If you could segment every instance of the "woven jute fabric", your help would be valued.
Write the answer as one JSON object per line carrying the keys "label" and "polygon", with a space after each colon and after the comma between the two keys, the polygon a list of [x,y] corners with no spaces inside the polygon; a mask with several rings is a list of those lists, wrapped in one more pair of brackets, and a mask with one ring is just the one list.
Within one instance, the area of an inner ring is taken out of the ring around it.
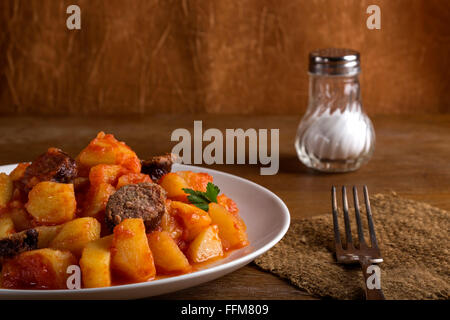
{"label": "woven jute fabric", "polygon": [[[428,204],[405,199],[392,195],[377,194],[370,199],[377,237],[384,261],[379,265],[381,270],[381,286],[387,299],[449,299],[450,285],[450,266],[449,247],[450,213]],[[340,299],[364,299],[363,278],[359,265],[341,265],[336,262],[334,254],[334,243],[332,215],[328,214],[295,221],[285,236],[274,248],[254,261],[263,269],[286,279],[299,288],[317,297]],[[342,240],[343,222],[341,218],[340,223]],[[353,234],[357,241],[357,231],[353,229]],[[351,213],[352,225],[356,224]],[[367,233],[365,238],[369,239]]]}

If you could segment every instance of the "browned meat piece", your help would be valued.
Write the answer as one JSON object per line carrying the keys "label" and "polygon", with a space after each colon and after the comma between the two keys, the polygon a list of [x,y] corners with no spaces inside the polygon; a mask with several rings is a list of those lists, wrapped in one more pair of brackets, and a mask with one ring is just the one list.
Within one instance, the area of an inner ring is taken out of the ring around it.
{"label": "browned meat piece", "polygon": [[0,263],[3,259],[14,257],[14,256],[26,251],[34,250],[38,248],[38,231],[35,229],[30,229],[17,233],[15,233],[6,238],[0,239]]}
{"label": "browned meat piece", "polygon": [[159,226],[162,216],[166,209],[165,204],[166,198],[166,194],[163,188],[156,184],[145,182],[147,183],[132,184],[123,186],[112,195],[110,197],[107,203],[106,210],[106,224],[112,229],[124,219],[131,218],[143,218],[147,233]]}
{"label": "browned meat piece", "polygon": [[47,152],[41,155],[26,168],[24,175],[21,179],[15,182],[16,187],[27,193],[38,183],[44,181],[50,181],[64,183],[72,183],[74,178],[77,176],[77,168],[75,160],[70,157],[70,156],[59,149],[55,148],[49,148]]}
{"label": "browned meat piece", "polygon": [[151,179],[156,182],[163,176],[167,173],[171,172],[171,168],[173,163],[172,154],[168,154],[163,156],[157,156],[153,157],[149,160],[141,161],[142,167],[141,171],[142,173],[150,175]]}

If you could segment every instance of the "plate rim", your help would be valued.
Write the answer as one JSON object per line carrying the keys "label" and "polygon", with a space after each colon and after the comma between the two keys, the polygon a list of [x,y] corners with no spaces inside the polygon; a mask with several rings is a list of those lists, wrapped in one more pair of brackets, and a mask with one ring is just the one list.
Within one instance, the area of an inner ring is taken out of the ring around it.
{"label": "plate rim", "polygon": [[[176,282],[182,283],[191,279],[201,278],[216,273],[238,266],[237,269],[241,268],[272,248],[284,237],[290,226],[291,221],[290,212],[287,206],[281,198],[271,190],[248,179],[223,171],[187,164],[175,163],[175,172],[184,167],[185,169],[223,175],[229,178],[236,179],[248,184],[272,196],[281,207],[283,222],[281,229],[272,239],[260,248],[256,250],[228,262],[194,272],[141,283],[134,283],[97,288],[40,290],[32,289],[4,289],[0,288],[0,297],[4,296],[23,295],[32,295],[37,297],[41,296],[61,294],[61,297],[65,296],[80,295],[94,293],[110,293],[114,291],[124,291],[134,289],[150,288],[153,286],[162,286]],[[18,163],[13,164],[0,165],[0,172],[4,171],[5,167],[17,165]],[[224,273],[216,278],[221,277],[229,273]],[[177,289],[169,292],[175,292],[183,289]],[[229,272],[230,273],[236,271],[236,269]],[[212,280],[208,280],[204,282],[209,282]],[[246,249],[244,248],[238,250]]]}

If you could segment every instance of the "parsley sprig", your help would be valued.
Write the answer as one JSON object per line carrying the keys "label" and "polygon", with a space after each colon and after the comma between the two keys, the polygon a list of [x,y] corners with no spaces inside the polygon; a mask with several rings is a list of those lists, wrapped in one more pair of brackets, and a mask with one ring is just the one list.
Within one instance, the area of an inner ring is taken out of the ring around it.
{"label": "parsley sprig", "polygon": [[187,198],[188,198],[189,202],[195,206],[207,212],[209,208],[209,203],[213,202],[217,204],[217,197],[220,192],[220,188],[209,181],[206,188],[206,192],[198,191],[187,188],[182,189],[185,193],[189,194]]}

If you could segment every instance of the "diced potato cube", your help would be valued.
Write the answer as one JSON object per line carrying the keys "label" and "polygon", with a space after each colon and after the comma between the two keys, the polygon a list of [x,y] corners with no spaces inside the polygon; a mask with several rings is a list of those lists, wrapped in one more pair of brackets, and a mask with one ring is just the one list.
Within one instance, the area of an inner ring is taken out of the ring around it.
{"label": "diced potato cube", "polygon": [[11,200],[13,193],[13,182],[11,178],[6,174],[4,173],[0,173],[0,209],[5,208],[10,200]]}
{"label": "diced potato cube", "polygon": [[167,174],[162,177],[159,183],[165,189],[167,193],[167,197],[173,200],[187,202],[187,194],[181,189],[187,188],[191,189],[205,192],[208,183],[213,181],[212,176],[206,173],[196,173],[189,171],[179,171],[177,172],[172,172]]}
{"label": "diced potato cube", "polygon": [[114,235],[111,250],[111,266],[114,271],[121,276],[136,282],[141,282],[150,280],[155,277],[156,271],[153,258],[152,253],[149,247],[147,237],[145,233],[145,227],[142,219],[124,219],[121,223],[114,228]]}
{"label": "diced potato cube", "polygon": [[100,238],[101,225],[95,218],[89,217],[75,219],[64,224],[62,228],[56,236],[50,243],[49,247],[55,249],[71,251],[75,256],[80,257],[83,249],[89,242]]}
{"label": "diced potato cube", "polygon": [[166,200],[166,207],[167,209],[163,215],[161,219],[161,221],[160,226],[162,231],[165,231],[169,233],[171,237],[175,240],[177,240],[181,237],[183,233],[183,229],[181,225],[172,213],[171,202],[171,200]]}
{"label": "diced potato cube", "polygon": [[9,215],[7,214],[3,214],[1,215],[0,216],[0,239],[3,238],[7,237],[12,234],[15,233],[15,230],[13,221]]}
{"label": "diced potato cube", "polygon": [[152,182],[152,180],[149,175],[140,173],[130,173],[128,174],[122,175],[118,180],[116,187],[116,189],[118,189],[125,185],[141,183],[148,182]]}
{"label": "diced potato cube", "polygon": [[187,202],[187,194],[181,189],[186,188],[191,188],[188,184],[182,177],[175,173],[170,172],[172,173],[168,173],[161,178],[160,183],[161,187],[167,192],[167,197],[174,200],[182,201]]}
{"label": "diced potato cube", "polygon": [[111,185],[115,185],[120,175],[127,171],[119,165],[100,164],[96,165],[90,169],[89,178],[91,185],[99,185],[103,183],[106,183]]}
{"label": "diced potato cube", "polygon": [[49,247],[51,242],[57,235],[60,231],[62,229],[63,225],[58,225],[54,226],[41,226],[35,227],[38,233],[38,248],[40,249]]}
{"label": "diced potato cube", "polygon": [[8,260],[3,264],[2,273],[2,284],[3,288],[12,289],[67,289],[66,281],[68,277],[67,268],[71,265],[76,265],[78,260],[69,252],[50,249],[47,248],[24,252],[13,258]]}
{"label": "diced potato cube", "polygon": [[33,217],[24,209],[22,204],[18,201],[12,201],[9,206],[8,213],[9,215],[13,221],[15,229],[18,232],[31,228],[34,226],[33,221]]}
{"label": "diced potato cube", "polygon": [[200,173],[189,171],[177,171],[176,174],[180,176],[186,181],[189,186],[189,188],[194,190],[201,191],[205,192],[207,187],[208,182],[213,182],[213,177],[207,173]]}
{"label": "diced potato cube", "polygon": [[197,263],[204,262],[214,258],[222,257],[223,253],[222,243],[219,234],[219,230],[216,225],[212,225],[202,231],[191,243],[187,252],[187,255],[192,262]]}
{"label": "diced potato cube", "polygon": [[248,239],[246,232],[246,227],[244,222],[240,217],[229,212],[223,207],[216,203],[209,203],[209,213],[212,220],[212,223],[218,225],[219,231],[219,236],[222,241],[222,243],[224,250],[236,249],[244,247],[249,244]]}
{"label": "diced potato cube", "polygon": [[234,214],[238,214],[239,212],[239,210],[236,203],[231,199],[226,196],[225,194],[222,194],[217,197],[217,203],[221,205],[227,209],[230,213]]}
{"label": "diced potato cube", "polygon": [[179,248],[177,244],[171,237],[169,233],[164,231],[155,231],[148,235],[148,242],[154,258],[155,264],[158,274],[161,273],[167,274],[174,273],[182,273],[187,272],[190,268],[190,264],[186,257],[183,253]]}
{"label": "diced potato cube", "polygon": [[28,195],[28,201],[25,206],[26,209],[39,224],[49,225],[60,224],[72,220],[75,214],[76,208],[76,202],[73,184],[55,183],[57,182],[44,181],[35,185]]}
{"label": "diced potato cube", "polygon": [[184,227],[183,240],[190,241],[194,239],[199,233],[211,224],[211,218],[207,212],[192,205],[177,201],[172,201],[171,207],[173,213],[180,217]]}
{"label": "diced potato cube", "polygon": [[103,220],[103,214],[105,210],[107,202],[109,198],[116,190],[112,185],[106,183],[102,183],[96,186],[91,186],[87,194],[84,204],[84,208],[82,212],[82,216],[95,217]]}
{"label": "diced potato cube", "polygon": [[30,164],[31,163],[19,163],[17,166],[9,175],[12,181],[16,181],[22,178],[24,174],[26,169]]}
{"label": "diced potato cube", "polygon": [[110,235],[91,242],[83,249],[82,256],[80,260],[80,269],[81,267],[83,286],[86,288],[90,288],[107,287],[111,286],[111,255],[110,250],[112,243],[113,235]]}
{"label": "diced potato cube", "polygon": [[78,156],[76,160],[81,166],[90,168],[99,164],[106,164],[119,165],[133,172],[139,173],[141,169],[141,164],[139,159],[135,153],[126,144],[115,139],[113,135],[100,132]]}

